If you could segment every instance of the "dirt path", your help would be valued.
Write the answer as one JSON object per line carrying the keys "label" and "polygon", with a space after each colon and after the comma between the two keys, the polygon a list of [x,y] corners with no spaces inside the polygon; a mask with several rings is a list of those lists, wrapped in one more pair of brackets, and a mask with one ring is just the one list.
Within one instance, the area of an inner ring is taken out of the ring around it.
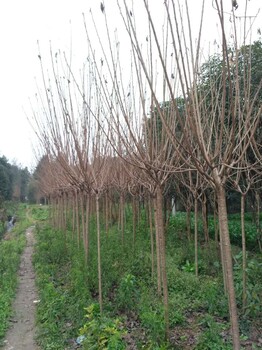
{"label": "dirt path", "polygon": [[3,350],[35,350],[39,349],[36,344],[34,339],[35,335],[35,313],[37,297],[35,282],[35,276],[32,264],[32,258],[34,242],[33,227],[29,227],[26,231],[27,244],[21,258],[21,262],[19,270],[19,283],[16,298],[13,305],[14,315],[11,321],[12,325],[7,333],[4,344]]}

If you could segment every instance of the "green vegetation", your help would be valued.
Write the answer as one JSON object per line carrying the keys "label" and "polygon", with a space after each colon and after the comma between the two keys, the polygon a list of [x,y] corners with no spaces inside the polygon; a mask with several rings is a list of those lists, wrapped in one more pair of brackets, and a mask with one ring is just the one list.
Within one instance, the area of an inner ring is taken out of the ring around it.
{"label": "green vegetation", "polygon": [[[79,247],[70,230],[65,232],[53,229],[47,225],[49,206],[30,206],[22,205],[16,208],[18,219],[16,226],[0,244],[0,339],[3,339],[11,313],[11,303],[14,297],[17,284],[17,270],[25,242],[24,232],[32,220],[37,221],[37,243],[34,258],[40,302],[37,310],[38,342],[42,349],[52,349],[56,350],[70,348],[70,344],[80,341],[82,349],[126,349],[128,345],[147,350],[166,349],[187,349],[190,343],[191,349],[202,350],[206,349],[228,350],[232,349],[226,296],[224,296],[220,262],[215,242],[211,241],[208,246],[199,247],[199,278],[195,277],[194,246],[182,239],[181,233],[185,231],[185,214],[179,213],[171,220],[167,232],[167,268],[169,295],[170,341],[166,343],[164,317],[162,301],[157,292],[155,278],[151,278],[150,237],[145,214],[141,211],[141,219],[138,226],[135,250],[131,248],[133,243],[131,220],[126,222],[125,243],[117,249],[114,249],[119,242],[119,232],[117,226],[112,226],[107,236],[102,229],[101,246],[104,310],[100,315],[98,300],[96,241],[95,221],[90,221],[90,250],[88,262],[86,264],[82,243]],[[241,338],[244,342],[251,339],[256,329],[261,328],[261,298],[262,258],[254,253],[249,252],[247,268],[247,304],[240,316]],[[239,248],[234,247],[234,264],[235,282],[238,304],[241,310],[242,302],[242,254]],[[231,219],[232,228],[239,225],[239,217],[235,214]],[[245,221],[252,223],[248,213]],[[247,230],[247,239],[253,239]],[[129,208],[127,218],[132,219]]]}
{"label": "green vegetation", "polygon": [[0,240],[0,342],[3,338],[6,330],[8,326],[8,321],[12,313],[11,306],[12,301],[15,295],[17,284],[17,272],[20,262],[20,256],[25,246],[25,237],[24,233],[26,228],[28,227],[28,223],[23,217],[23,210],[24,209],[20,208],[17,215],[18,216],[18,220],[16,225],[11,232],[6,235],[5,239]]}
{"label": "green vegetation", "polygon": [[[141,349],[188,349],[210,349],[227,350],[232,349],[227,301],[224,295],[220,261],[215,243],[211,241],[208,247],[199,247],[200,270],[198,279],[194,274],[194,247],[183,240],[179,231],[185,230],[185,215],[181,213],[171,220],[167,235],[167,266],[170,312],[170,343],[166,343],[162,299],[157,295],[156,280],[151,278],[150,237],[143,211],[137,232],[135,250],[132,248],[132,224],[127,220],[125,232],[125,244],[119,246],[119,232],[116,225],[110,228],[108,235],[102,230],[101,243],[102,272],[104,308],[103,315],[99,313],[98,296],[96,241],[95,221],[90,221],[90,241],[89,258],[86,266],[82,244],[79,248],[70,231],[59,231],[42,224],[37,229],[37,244],[34,258],[40,302],[37,309],[38,341],[43,349],[65,349],[80,336],[82,347],[86,349],[125,349],[129,344]],[[247,306],[240,316],[242,339],[250,339],[259,323],[261,312],[260,298],[262,290],[261,283],[261,257],[250,253],[248,260]],[[234,266],[238,305],[241,307],[241,285],[242,281],[241,266],[241,255],[239,248],[234,247]],[[31,212],[35,218],[47,218],[48,207],[33,207]]]}
{"label": "green vegetation", "polygon": [[22,168],[14,164],[9,163],[6,157],[2,156],[0,159],[0,209],[1,207],[1,201],[11,200],[13,199],[18,200],[24,202],[26,198],[27,194],[27,188],[30,176],[30,174],[27,168]]}

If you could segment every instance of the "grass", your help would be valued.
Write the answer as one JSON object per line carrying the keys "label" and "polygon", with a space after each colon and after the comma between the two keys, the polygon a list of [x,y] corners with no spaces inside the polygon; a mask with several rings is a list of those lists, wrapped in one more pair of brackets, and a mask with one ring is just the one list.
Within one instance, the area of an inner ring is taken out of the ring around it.
{"label": "grass", "polygon": [[[97,267],[97,248],[95,220],[90,221],[90,247],[88,265],[86,266],[82,244],[79,249],[75,241],[71,239],[71,232],[62,232],[53,229],[47,225],[48,207],[33,206],[30,210],[30,215],[39,222],[36,232],[37,243],[34,258],[40,302],[37,310],[38,342],[42,349],[69,349],[80,335],[84,336],[82,343],[83,349],[125,349],[128,343],[140,349],[150,350],[179,349],[203,349],[232,350],[227,302],[223,289],[220,264],[217,249],[213,241],[208,247],[199,245],[200,274],[197,279],[194,274],[194,246],[181,238],[185,225],[184,215],[180,213],[176,219],[172,219],[167,235],[167,250],[166,254],[170,313],[170,342],[166,343],[162,301],[157,294],[155,278],[151,278],[150,238],[145,219],[142,215],[137,231],[135,248],[132,243],[132,229],[131,222],[126,222],[125,233],[125,243],[122,244],[117,227],[112,225],[107,237],[102,226],[101,238],[102,280],[104,311],[102,316],[97,311],[98,294]],[[258,302],[261,291],[260,281],[261,279],[260,258],[252,253],[248,260],[248,291],[251,296],[248,300],[248,313],[240,315],[241,332],[243,339],[250,339],[254,323],[259,326],[260,307]],[[237,247],[234,263],[238,304],[241,310],[241,256]]]}
{"label": "grass", "polygon": [[4,239],[0,241],[0,345],[8,326],[8,321],[12,314],[12,309],[11,307],[16,291],[18,279],[17,278],[17,272],[20,262],[20,257],[25,247],[26,241],[24,233],[28,223],[24,218],[24,208],[21,206],[17,212],[17,222],[15,226],[12,231],[7,234]]}

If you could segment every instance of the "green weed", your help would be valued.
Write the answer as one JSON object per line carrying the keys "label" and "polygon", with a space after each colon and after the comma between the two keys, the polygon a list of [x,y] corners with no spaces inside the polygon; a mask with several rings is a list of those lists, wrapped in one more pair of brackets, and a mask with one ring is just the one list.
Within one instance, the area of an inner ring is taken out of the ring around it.
{"label": "green weed", "polygon": [[123,337],[126,332],[125,332],[121,323],[118,319],[113,320],[104,316],[100,315],[99,308],[99,304],[92,304],[86,308],[86,314],[87,322],[81,327],[80,331],[80,335],[83,336],[83,348],[87,350],[122,350],[126,349],[125,342],[124,344]]}
{"label": "green weed", "polygon": [[12,312],[11,305],[13,299],[15,295],[17,284],[17,272],[20,262],[20,256],[24,249],[26,241],[24,233],[25,233],[25,229],[21,223],[17,223],[15,228],[14,228],[9,236],[8,240],[4,240],[0,241],[0,340],[4,337],[6,330],[8,326],[8,320]]}

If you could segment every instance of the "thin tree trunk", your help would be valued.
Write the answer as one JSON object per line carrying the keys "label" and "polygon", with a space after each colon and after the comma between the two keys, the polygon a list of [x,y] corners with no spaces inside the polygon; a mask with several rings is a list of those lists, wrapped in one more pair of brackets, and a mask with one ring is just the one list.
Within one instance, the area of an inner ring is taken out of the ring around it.
{"label": "thin tree trunk", "polygon": [[76,211],[76,218],[77,234],[77,240],[78,248],[80,248],[80,225],[79,218],[80,220],[79,215],[79,204],[78,197],[78,193],[76,190],[75,194],[77,195],[75,195]]}
{"label": "thin tree trunk", "polygon": [[108,238],[109,228],[109,202],[108,193],[106,190],[105,195],[105,227],[106,235]]}
{"label": "thin tree trunk", "polygon": [[84,202],[85,196],[83,192],[81,192],[80,197],[81,214],[82,231],[82,235],[83,247],[87,246],[86,245],[86,240],[85,242],[86,237],[85,232],[86,232],[85,223],[86,223],[85,218],[85,204]]}
{"label": "thin tree trunk", "polygon": [[[153,227],[152,210],[151,199],[149,196],[148,200],[148,204],[149,220],[150,233],[151,251],[151,276],[153,281],[154,273],[154,266],[155,264],[154,259],[155,261],[154,254],[154,240]],[[161,285],[160,288],[161,290]]]}
{"label": "thin tree trunk", "polygon": [[120,207],[119,212],[120,216],[119,221],[120,219],[120,230],[121,234],[122,244],[124,244],[124,203],[125,205],[124,200],[124,194],[121,190],[120,197]]}
{"label": "thin tree trunk", "polygon": [[133,250],[135,251],[136,234],[136,230],[137,214],[137,209],[136,200],[135,196],[132,196],[132,211],[133,215],[132,215],[133,231]]}
{"label": "thin tree trunk", "polygon": [[242,193],[241,196],[241,221],[242,241],[242,277],[243,289],[242,294],[242,304],[243,312],[244,312],[246,305],[246,260],[246,246],[245,227],[245,220],[244,216],[245,212],[245,194]]}
{"label": "thin tree trunk", "polygon": [[159,228],[157,222],[157,207],[156,198],[154,198],[154,215],[155,227],[156,245],[156,249],[157,267],[157,291],[159,296],[163,295],[162,294],[162,286],[161,288],[162,282],[161,270],[160,251],[160,247],[159,232]]}
{"label": "thin tree trunk", "polygon": [[202,202],[202,214],[203,228],[205,239],[205,243],[208,244],[209,242],[208,222],[207,209],[207,198],[205,193],[203,193],[202,199],[201,204]]}
{"label": "thin tree trunk", "polygon": [[194,222],[194,234],[195,252],[195,274],[197,278],[198,276],[198,207],[197,194],[194,199],[194,217],[195,215]]}
{"label": "thin tree trunk", "polygon": [[160,258],[161,266],[161,271],[162,283],[163,293],[164,311],[165,325],[166,337],[168,340],[169,328],[169,319],[168,296],[168,288],[167,281],[166,266],[165,243],[164,225],[163,214],[163,199],[162,190],[160,186],[158,184],[156,191],[156,224],[159,237]]}
{"label": "thin tree trunk", "polygon": [[232,259],[231,252],[231,247],[229,235],[227,214],[226,199],[225,190],[222,184],[218,184],[217,187],[218,213],[219,217],[220,229],[220,235],[222,238],[222,242],[223,256],[225,264],[225,268],[226,276],[228,291],[228,296],[229,310],[231,323],[233,343],[233,350],[240,350],[240,342],[239,329],[237,308],[236,301],[234,284],[233,271]]}
{"label": "thin tree trunk", "polygon": [[258,239],[258,243],[260,252],[262,252],[261,237],[260,219],[260,198],[258,190],[255,194],[256,202],[256,207],[257,211],[256,216],[257,235]]}
{"label": "thin tree trunk", "polygon": [[98,267],[98,286],[100,311],[101,315],[103,311],[102,298],[102,285],[101,266],[101,253],[100,246],[101,242],[100,237],[100,224],[99,205],[99,195],[97,192],[96,197],[96,205],[97,231],[97,249]]}
{"label": "thin tree trunk", "polygon": [[191,240],[191,208],[187,207],[186,210],[186,220],[187,232],[187,236],[189,243]]}
{"label": "thin tree trunk", "polygon": [[85,259],[87,265],[89,253],[89,226],[90,208],[90,199],[89,194],[86,194],[86,207],[85,224],[85,241],[84,239],[85,245]]}
{"label": "thin tree trunk", "polygon": [[73,193],[72,202],[72,239],[74,238],[76,227],[76,203],[75,196]]}
{"label": "thin tree trunk", "polygon": [[64,211],[65,209],[64,219],[65,235],[67,234],[67,226],[68,210],[68,193],[65,193],[64,196],[64,208],[65,206]]}

